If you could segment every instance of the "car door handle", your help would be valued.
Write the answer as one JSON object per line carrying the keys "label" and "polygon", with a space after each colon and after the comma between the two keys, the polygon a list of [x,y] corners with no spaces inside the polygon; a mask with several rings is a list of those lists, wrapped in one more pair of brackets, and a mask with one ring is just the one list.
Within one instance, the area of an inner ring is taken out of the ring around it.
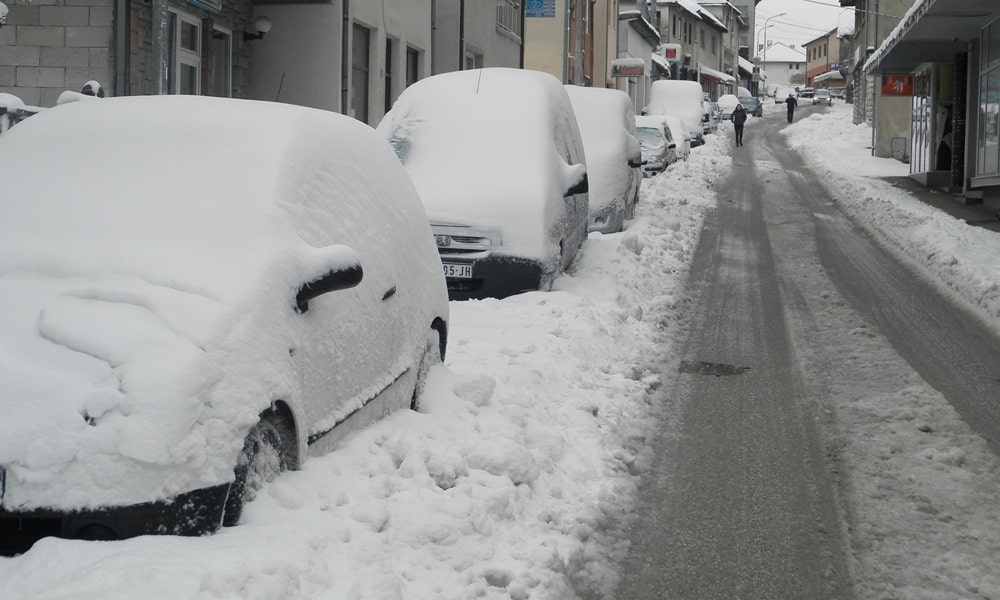
{"label": "car door handle", "polygon": [[396,294],[397,290],[397,286],[393,286],[387,290],[384,294],[382,300],[385,301],[392,297]]}

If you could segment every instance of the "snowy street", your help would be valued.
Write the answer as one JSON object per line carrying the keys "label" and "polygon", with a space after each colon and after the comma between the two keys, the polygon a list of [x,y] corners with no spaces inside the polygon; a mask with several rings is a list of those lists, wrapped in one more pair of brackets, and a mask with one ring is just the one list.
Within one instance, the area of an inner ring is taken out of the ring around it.
{"label": "snowy street", "polygon": [[[241,524],[204,538],[142,537],[114,543],[44,539],[22,556],[0,559],[0,599],[351,599],[639,599],[647,582],[629,581],[643,569],[634,549],[648,547],[633,531],[654,528],[641,519],[651,499],[649,477],[666,491],[680,486],[669,474],[690,477],[704,464],[676,460],[698,447],[682,445],[690,400],[705,404],[716,390],[752,384],[755,399],[776,401],[771,414],[725,400],[709,418],[725,426],[759,422],[732,430],[734,445],[767,446],[768,426],[793,428],[807,446],[781,449],[773,483],[808,492],[802,503],[792,493],[744,500],[803,507],[797,517],[820,546],[774,548],[790,538],[767,517],[753,523],[768,545],[732,549],[737,561],[761,550],[780,556],[811,553],[799,566],[824,568],[807,583],[794,577],[783,590],[804,589],[802,597],[923,598],[1000,598],[1000,457],[895,347],[883,327],[834,284],[813,222],[830,222],[825,210],[840,211],[970,312],[985,332],[1000,333],[1000,235],[970,226],[911,198],[878,177],[906,175],[907,164],[870,157],[871,129],[851,124],[851,106],[838,102],[830,108],[803,110],[787,128],[779,108],[765,107],[765,119],[747,122],[745,148],[734,148],[730,124],[660,176],[644,180],[636,217],[622,234],[590,235],[569,274],[558,280],[553,291],[527,293],[501,300],[452,302],[448,357],[429,380],[420,414],[403,410],[349,437],[338,450],[281,476],[246,508]],[[772,299],[780,295],[786,311],[759,345],[735,345],[711,355],[704,349],[727,335],[699,298],[704,286],[687,287],[700,240],[743,240],[724,247],[730,267],[752,256],[770,255],[773,270],[730,297],[731,328],[741,328],[739,299],[755,295],[754,317],[767,320]],[[749,199],[721,186],[737,170],[741,181],[757,180],[755,224],[726,239],[711,228],[749,207]],[[777,576],[747,563],[737,576],[713,588],[762,599]],[[787,142],[825,187],[797,204],[780,200],[806,184],[778,158]],[[701,512],[714,524],[714,539],[701,538],[692,521],[677,548],[729,546],[728,524],[712,515],[732,505],[724,501]],[[978,366],[976,387],[1000,397],[1000,364],[985,360]],[[696,373],[701,364],[736,367],[719,378]],[[659,576],[699,565],[653,564],[653,576]],[[712,468],[730,461],[739,447],[720,448]],[[745,469],[735,461],[712,477],[727,477]],[[678,587],[677,598],[712,597]],[[783,361],[797,363],[798,373],[785,372]]]}

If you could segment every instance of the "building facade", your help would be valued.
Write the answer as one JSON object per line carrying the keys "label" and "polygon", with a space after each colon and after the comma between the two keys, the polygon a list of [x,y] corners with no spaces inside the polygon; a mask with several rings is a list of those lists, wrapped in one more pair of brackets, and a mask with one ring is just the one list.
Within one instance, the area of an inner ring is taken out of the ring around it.
{"label": "building facade", "polygon": [[830,73],[836,72],[839,76],[840,62],[840,40],[837,29],[833,29],[825,34],[808,42],[804,46],[806,57],[805,86],[819,88],[829,88]]}
{"label": "building facade", "polygon": [[641,75],[633,75],[631,71],[626,71],[624,77],[621,70],[616,73],[613,66],[612,75],[615,79],[615,87],[629,94],[638,115],[648,103],[650,88],[655,67],[652,61],[656,49],[660,44],[660,36],[654,23],[655,17],[648,4],[626,0],[621,3],[619,16],[618,49],[616,61],[622,61],[618,64],[641,60],[643,67]]}
{"label": "building facade", "polygon": [[433,5],[432,35],[433,39],[433,55],[432,74],[482,67],[520,67],[521,61],[524,16],[520,0],[496,0],[492,2],[480,0],[434,0]]}
{"label": "building facade", "polygon": [[[910,116],[908,127],[911,176],[927,185],[944,187],[971,202],[981,202],[985,196],[1000,197],[1000,127],[998,123],[1000,100],[1000,5],[994,0],[917,0],[904,15],[901,23],[872,54],[862,67],[864,76],[882,81],[882,92],[904,93]],[[876,106],[876,116],[881,116],[882,108]]]}
{"label": "building facade", "polygon": [[736,93],[737,76],[726,72],[723,60],[725,40],[730,32],[724,23],[706,7],[692,0],[656,0],[656,22],[662,43],[679,47],[680,57],[675,68],[676,72],[662,73],[661,76],[698,81],[707,94],[714,98],[727,93]]}
{"label": "building facade", "polygon": [[524,67],[550,73],[566,84],[600,87],[616,87],[609,69],[618,52],[618,22],[619,0],[550,0],[529,4],[525,9],[524,42]]}
{"label": "building facade", "polygon": [[8,0],[9,14],[0,28],[0,92],[12,94],[31,106],[50,107],[64,90],[79,90],[86,81],[99,80],[108,95],[195,94],[286,102],[341,112],[375,126],[404,88],[435,72],[483,66],[521,67],[524,17],[521,0],[385,0],[377,4],[366,0],[330,0],[326,2],[275,0],[255,4],[248,0]]}

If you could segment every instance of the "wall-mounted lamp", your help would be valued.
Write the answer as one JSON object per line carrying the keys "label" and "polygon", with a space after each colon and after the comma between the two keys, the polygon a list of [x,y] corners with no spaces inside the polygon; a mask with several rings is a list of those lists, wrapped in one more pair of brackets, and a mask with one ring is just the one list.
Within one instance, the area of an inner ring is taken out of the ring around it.
{"label": "wall-mounted lamp", "polygon": [[243,32],[243,40],[246,41],[263,39],[264,35],[271,30],[272,24],[270,20],[266,17],[262,16],[256,18],[253,24],[255,29],[255,33],[251,33]]}

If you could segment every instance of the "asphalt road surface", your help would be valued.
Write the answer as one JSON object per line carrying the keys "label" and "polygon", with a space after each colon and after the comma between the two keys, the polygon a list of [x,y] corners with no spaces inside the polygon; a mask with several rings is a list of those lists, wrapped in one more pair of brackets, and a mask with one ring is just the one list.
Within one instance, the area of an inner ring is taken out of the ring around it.
{"label": "asphalt road surface", "polygon": [[[652,470],[641,486],[636,523],[629,534],[631,546],[616,596],[620,600],[661,599],[813,599],[854,597],[849,503],[826,441],[833,425],[823,406],[823,380],[857,378],[853,385],[879,387],[882,372],[835,357],[831,349],[845,347],[842,333],[863,324],[885,335],[886,352],[902,357],[887,378],[921,377],[947,397],[967,421],[997,449],[1000,442],[1000,341],[973,316],[954,304],[916,272],[886,252],[846,218],[778,131],[787,125],[783,113],[774,112],[747,129],[744,147],[734,148],[731,177],[719,186],[719,209],[707,219],[693,267],[690,284],[695,300],[679,365],[669,365],[662,422]],[[816,109],[800,106],[797,119]]]}

